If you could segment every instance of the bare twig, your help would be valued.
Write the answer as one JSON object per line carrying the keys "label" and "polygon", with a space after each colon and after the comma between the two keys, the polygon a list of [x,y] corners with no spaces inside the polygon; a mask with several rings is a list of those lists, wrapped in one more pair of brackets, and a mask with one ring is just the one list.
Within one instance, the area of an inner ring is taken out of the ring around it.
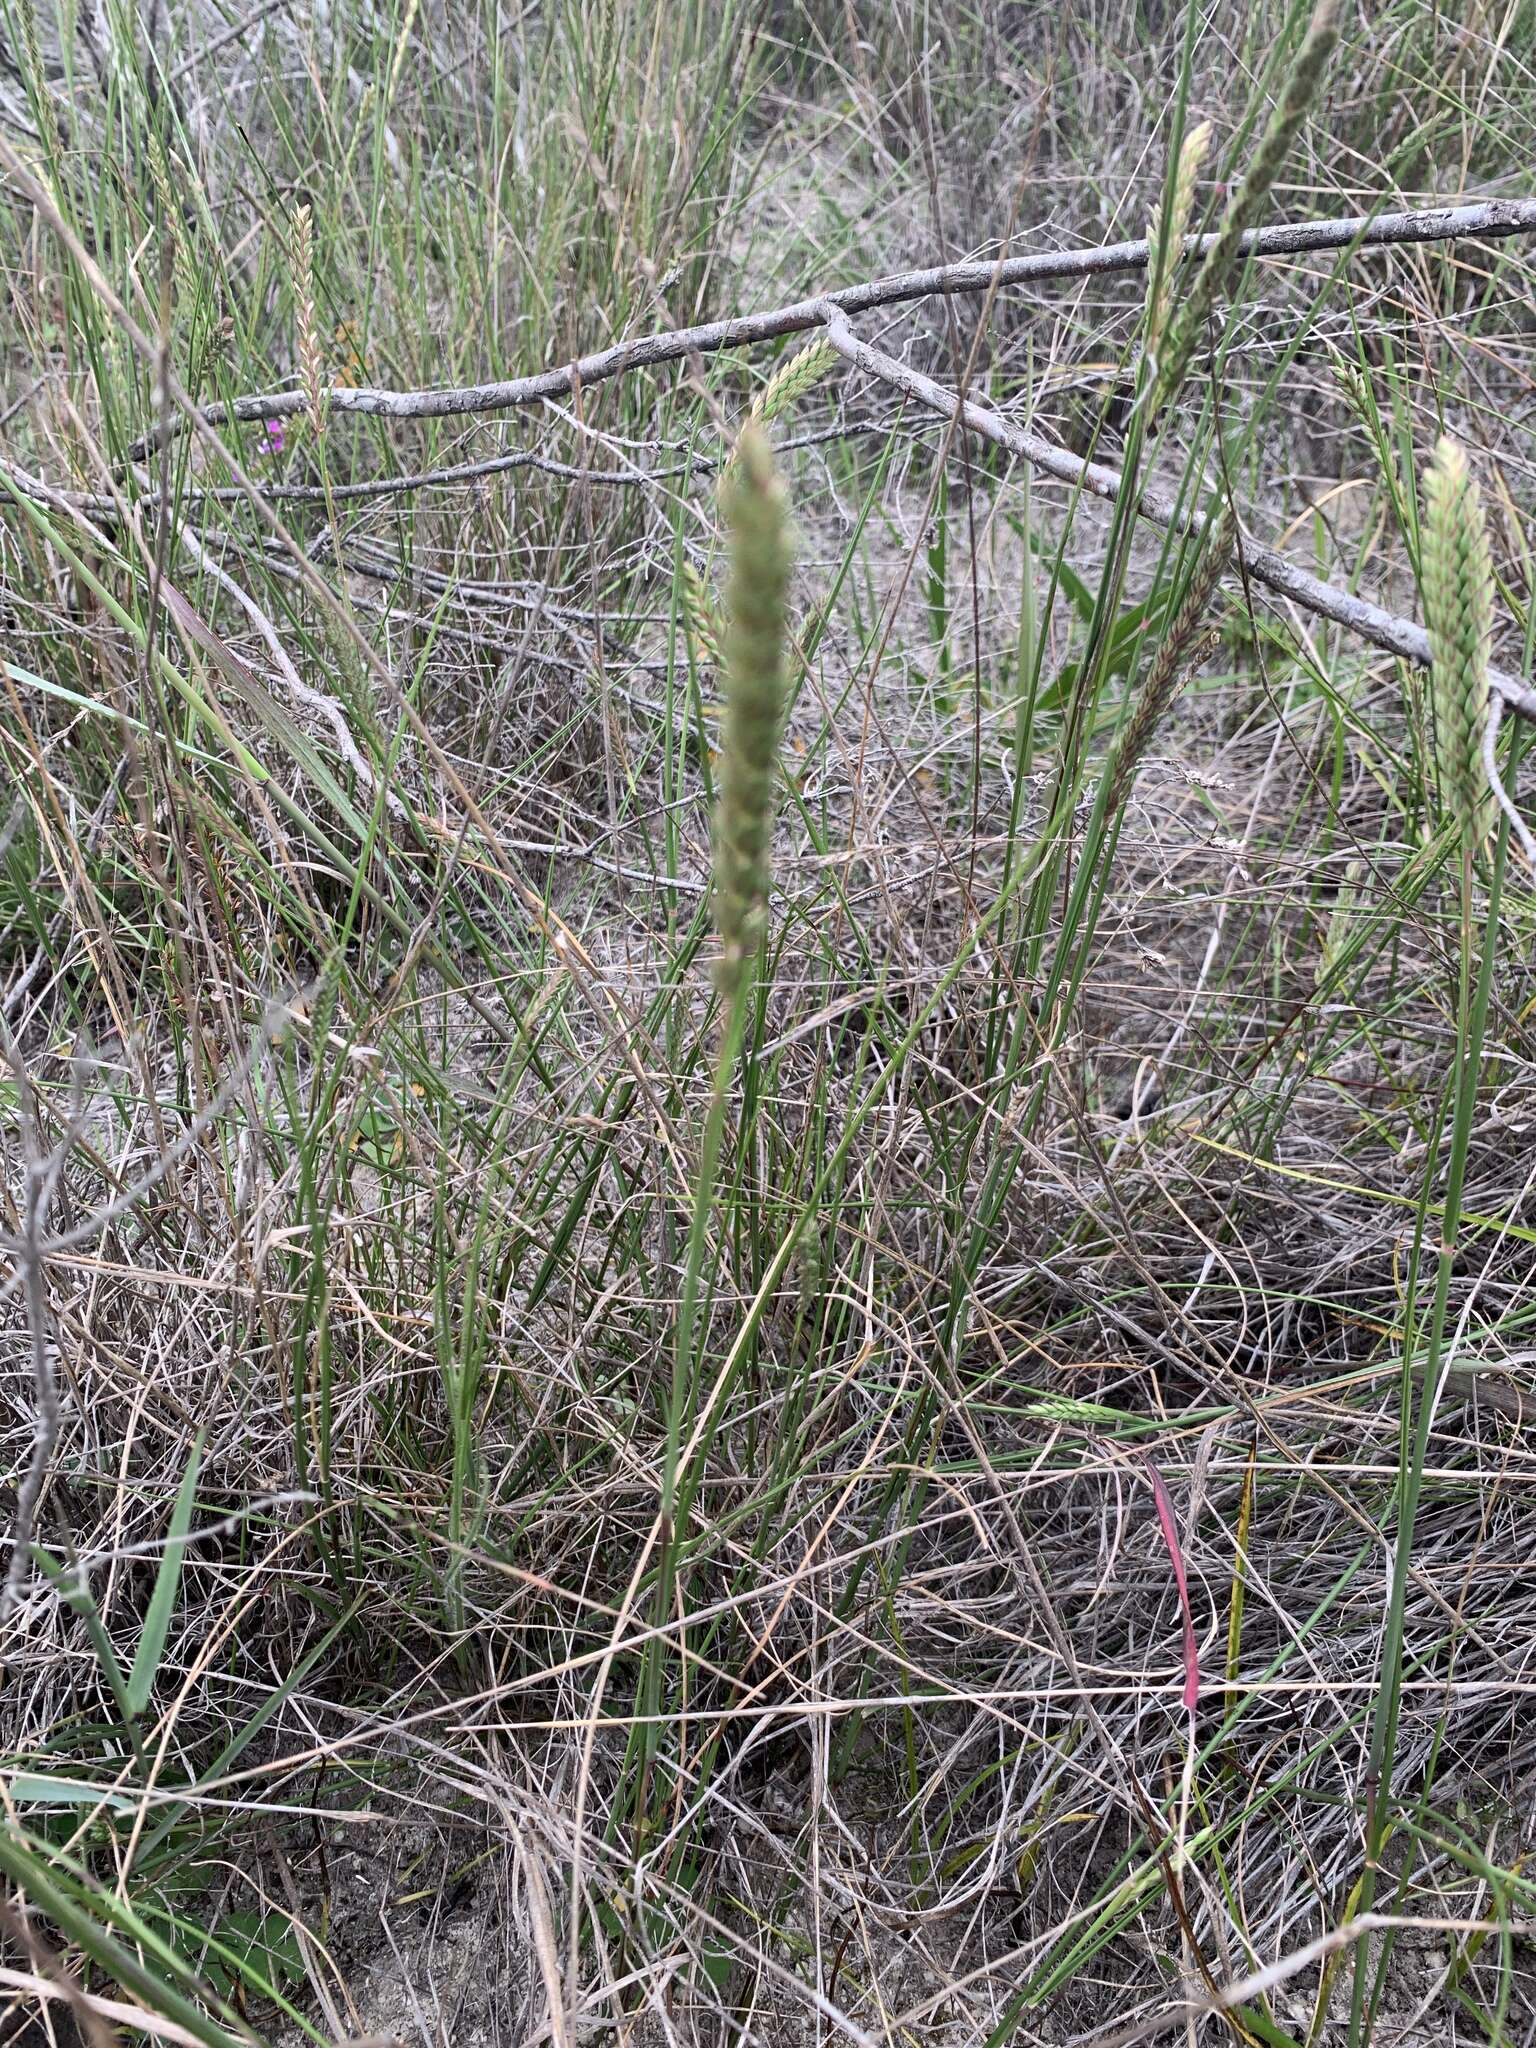
{"label": "bare twig", "polygon": [[263,0],[260,4],[217,36],[194,50],[171,69],[167,77],[167,84],[173,86],[185,76],[231,43],[243,39],[251,29],[271,15],[286,12],[292,0]]}
{"label": "bare twig", "polygon": [[1501,722],[1503,699],[1495,693],[1491,698],[1482,736],[1482,762],[1489,785],[1497,804],[1508,820],[1527,863],[1536,870],[1536,843],[1522,816],[1511,800],[1502,781],[1497,760],[1497,737]]}
{"label": "bare twig", "polygon": [[[248,497],[260,494],[213,431],[220,422],[291,415],[318,398],[328,409],[399,418],[449,417],[538,402],[638,368],[823,325],[841,355],[930,408],[971,428],[1044,472],[1112,501],[1120,494],[1121,474],[1040,440],[861,340],[847,323],[850,312],[930,295],[996,288],[999,284],[1145,267],[1151,246],[1143,239],[1070,255],[1030,256],[911,272],[757,315],[641,337],[533,377],[486,385],[402,391],[341,387],[315,393],[266,394],[200,410],[179,387],[173,395],[195,428],[236,471]],[[1282,224],[1243,236],[1244,254],[1270,255],[1330,249],[1536,233],[1536,201],[1491,201],[1476,205],[1332,222]],[[1273,550],[1247,544],[1242,563],[1250,578],[1418,666],[1430,664],[1425,629],[1309,574]],[[0,166],[42,212],[118,316],[141,352],[150,348],[91,260],[15,153],[0,142]],[[1186,533],[1198,517],[1149,487],[1137,498],[1138,515],[1167,530]],[[1516,678],[1495,670],[1489,681],[1509,709],[1536,720],[1536,694]],[[1188,237],[1184,254],[1202,253],[1214,238]],[[365,645],[364,656],[377,669],[377,659]]]}
{"label": "bare twig", "polygon": [[[329,411],[398,419],[433,419],[499,411],[542,402],[636,370],[783,337],[824,325],[827,305],[849,315],[919,299],[1138,270],[1149,262],[1149,244],[1145,238],[1085,250],[1042,252],[999,260],[970,261],[909,271],[762,312],[641,336],[533,375],[476,385],[399,390],[351,386],[331,387],[322,394]],[[1472,238],[1493,239],[1536,233],[1536,200],[1498,201],[1321,222],[1283,223],[1242,236],[1241,255],[1276,256]],[[304,390],[249,395],[203,409],[202,418],[209,425],[287,417],[303,411],[311,401]],[[1185,257],[1203,254],[1216,237],[1197,234],[1184,242]],[[148,446],[142,442],[131,452],[142,457]]]}
{"label": "bare twig", "polygon": [[[712,475],[724,458],[699,451],[686,460],[663,466],[606,469],[574,464],[524,448],[472,461],[398,473],[352,483],[328,485],[253,479],[256,495],[266,504],[342,504],[455,486],[526,469],[576,483],[623,489],[650,488],[669,482]],[[0,466],[23,493],[99,517],[118,518],[122,500],[107,493],[59,490],[11,461],[0,461]],[[888,436],[897,429],[892,421],[876,419],[843,420],[775,443],[782,453],[862,436]],[[176,505],[183,511],[250,502],[251,490],[233,485],[188,489],[177,494]],[[161,494],[146,488],[133,500],[137,506],[156,507]]]}
{"label": "bare twig", "polygon": [[[840,309],[830,300],[822,302],[829,340],[848,361],[946,417],[960,416],[967,427],[1047,474],[1112,502],[1123,487],[1120,471],[1084,460],[1021,429],[988,408],[958,398],[955,392],[857,337]],[[1244,540],[1240,560],[1248,576],[1315,615],[1336,622],[1371,643],[1421,667],[1430,666],[1429,640],[1424,628],[1314,576],[1271,549]],[[1181,506],[1150,486],[1139,494],[1135,510],[1150,523],[1181,535],[1199,529],[1201,508]],[[1489,679],[1509,710],[1536,721],[1536,692],[1518,679],[1495,669]]]}

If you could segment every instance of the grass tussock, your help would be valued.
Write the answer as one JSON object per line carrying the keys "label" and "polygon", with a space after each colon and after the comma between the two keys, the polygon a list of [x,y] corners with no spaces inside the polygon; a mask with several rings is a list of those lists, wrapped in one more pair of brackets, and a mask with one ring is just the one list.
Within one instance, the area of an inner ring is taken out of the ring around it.
{"label": "grass tussock", "polygon": [[[1290,2048],[1530,2037],[1532,1557],[1532,896],[1524,717],[1498,714],[1534,654],[1529,238],[1241,259],[1250,226],[1531,194],[1536,18],[1528,8],[1103,6],[790,0],[106,7],[0,2],[0,2041],[996,2044],[1215,2036]],[[463,391],[913,265],[1122,240],[1152,223],[1146,269],[926,295],[851,320],[909,379],[867,373],[815,334],[715,345],[507,406]],[[1422,669],[1251,575],[1258,548],[1428,631]],[[928,378],[1034,439],[1035,469],[922,395]],[[1037,462],[1041,445],[1121,472],[1108,498]]]}

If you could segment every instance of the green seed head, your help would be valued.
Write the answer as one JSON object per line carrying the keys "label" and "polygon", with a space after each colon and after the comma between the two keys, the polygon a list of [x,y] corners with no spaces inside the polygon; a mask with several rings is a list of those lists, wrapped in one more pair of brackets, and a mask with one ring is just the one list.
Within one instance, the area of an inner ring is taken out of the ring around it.
{"label": "green seed head", "polygon": [[1492,626],[1493,576],[1486,528],[1478,491],[1463,450],[1448,437],[1441,437],[1424,477],[1426,507],[1422,544],[1421,578],[1426,624],[1431,647],[1436,766],[1442,809],[1460,825],[1465,845],[1479,846],[1492,826],[1494,802],[1482,756],[1489,711],[1488,657]]}
{"label": "green seed head", "polygon": [[1280,96],[1257,148],[1219,226],[1186,298],[1169,322],[1159,367],[1153,411],[1160,410],[1179,388],[1218,297],[1235,263],[1242,235],[1253,225],[1291,149],[1319,87],[1338,36],[1341,0],[1318,0],[1308,30],[1282,85]]}
{"label": "green seed head", "polygon": [[1323,938],[1315,973],[1315,984],[1320,991],[1327,987],[1338,969],[1346,950],[1362,921],[1367,899],[1365,889],[1366,863],[1355,857],[1346,866]]}
{"label": "green seed head", "polygon": [[680,580],[680,595],[685,624],[694,645],[697,659],[718,672],[725,665],[713,600],[703,577],[691,562],[683,562]]}
{"label": "green seed head", "polygon": [[46,154],[56,159],[60,149],[60,137],[55,103],[48,89],[47,76],[44,66],[35,0],[20,0],[19,13],[20,40],[25,59],[26,73],[24,81],[32,94],[40,138]]}
{"label": "green seed head", "polygon": [[[818,337],[786,360],[753,399],[746,416],[748,422],[765,428],[791,410],[798,401],[817,384],[837,360],[836,353],[824,337]],[[728,456],[722,473],[721,494],[728,495],[732,473],[739,458],[740,441]]]}
{"label": "green seed head", "polygon": [[824,338],[818,337],[783,363],[753,401],[749,417],[766,425],[788,411],[825,375],[837,358],[829,342]]}
{"label": "green seed head", "polygon": [[724,488],[730,550],[723,717],[714,839],[714,916],[721,943],[715,982],[727,1000],[737,995],[764,930],[770,884],[770,849],[775,804],[777,759],[786,699],[785,641],[792,546],[787,505],[764,430],[749,418],[740,435]]}
{"label": "green seed head", "polygon": [[1212,132],[1210,121],[1202,121],[1185,136],[1176,166],[1170,200],[1166,243],[1163,247],[1163,211],[1161,203],[1153,206],[1147,235],[1152,251],[1152,266],[1155,277],[1148,301],[1147,348],[1155,354],[1173,308],[1173,281],[1189,226],[1199,171],[1207,152]]}

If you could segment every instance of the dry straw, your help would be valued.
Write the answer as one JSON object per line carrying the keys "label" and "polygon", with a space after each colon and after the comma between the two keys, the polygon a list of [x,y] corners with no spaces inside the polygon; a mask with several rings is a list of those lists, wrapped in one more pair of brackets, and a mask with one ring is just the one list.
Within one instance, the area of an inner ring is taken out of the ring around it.
{"label": "dry straw", "polygon": [[713,911],[722,949],[715,970],[716,985],[729,1003],[738,995],[764,930],[770,884],[770,851],[776,793],[777,758],[787,693],[785,658],[788,589],[792,550],[788,509],[765,433],[750,419],[742,429],[723,492],[730,533],[729,621],[725,646],[725,687],[715,828]]}
{"label": "dry straw", "polygon": [[1430,642],[1436,769],[1442,810],[1459,825],[1464,846],[1474,849],[1484,841],[1494,821],[1494,798],[1485,763],[1484,742],[1491,710],[1488,668],[1492,624],[1493,578],[1488,539],[1479,493],[1463,450],[1450,437],[1441,437],[1424,475],[1426,507],[1422,546],[1422,580],[1426,625]]}

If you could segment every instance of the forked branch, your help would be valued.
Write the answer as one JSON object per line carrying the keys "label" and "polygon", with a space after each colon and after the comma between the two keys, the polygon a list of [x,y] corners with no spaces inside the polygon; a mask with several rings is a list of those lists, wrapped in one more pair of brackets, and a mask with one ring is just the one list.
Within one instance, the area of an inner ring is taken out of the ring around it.
{"label": "forked branch", "polygon": [[[1121,473],[1109,466],[1084,460],[1013,425],[991,409],[967,399],[857,337],[843,312],[830,301],[823,301],[823,321],[830,342],[846,360],[940,414],[953,419],[1037,469],[1103,499],[1114,500],[1122,487]],[[1423,627],[1311,575],[1276,551],[1245,540],[1238,561],[1248,576],[1314,615],[1331,620],[1369,642],[1424,668],[1430,665],[1430,641]],[[1152,487],[1141,490],[1135,506],[1140,517],[1165,530],[1187,534],[1199,527],[1204,513],[1198,503],[1184,508]],[[1518,678],[1494,669],[1489,681],[1507,709],[1536,721],[1536,693]]]}
{"label": "forked branch", "polygon": [[[769,311],[643,335],[533,375],[475,385],[401,390],[336,386],[319,393],[328,413],[352,413],[396,419],[428,419],[492,413],[557,399],[632,371],[781,338],[822,325],[829,305],[850,316],[895,304],[1144,269],[1150,261],[1151,247],[1145,238],[1081,250],[1051,251],[917,269],[797,301]],[[1536,200],[1500,201],[1317,222],[1283,223],[1245,233],[1238,244],[1243,255],[1266,257],[1465,239],[1495,239],[1536,233]],[[209,424],[283,418],[306,410],[312,394],[294,390],[245,396],[204,410]],[[1217,237],[1191,234],[1184,242],[1184,257],[1203,255]]]}

